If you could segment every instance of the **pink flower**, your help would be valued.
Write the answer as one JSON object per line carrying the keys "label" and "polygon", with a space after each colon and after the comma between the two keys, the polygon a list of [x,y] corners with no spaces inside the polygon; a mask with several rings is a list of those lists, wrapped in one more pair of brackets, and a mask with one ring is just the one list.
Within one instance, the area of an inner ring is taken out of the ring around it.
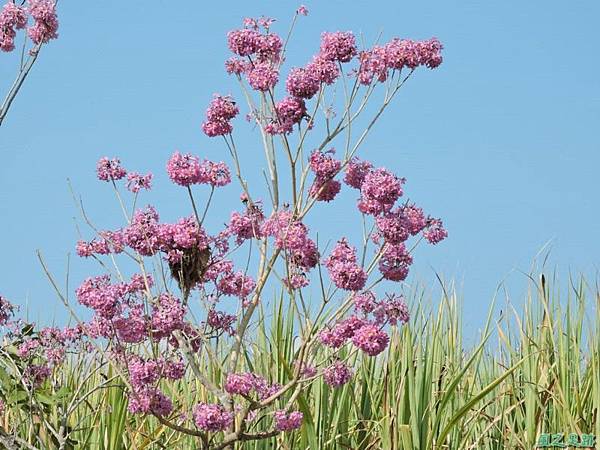
{"label": "pink flower", "polygon": [[383,351],[387,347],[389,340],[388,335],[377,326],[372,324],[367,324],[356,330],[352,339],[353,344],[370,356],[375,356]]}
{"label": "pink flower", "polygon": [[193,413],[194,421],[197,427],[203,431],[216,432],[222,431],[228,428],[233,422],[233,413],[227,411],[220,405],[213,404],[199,403],[194,409]]}
{"label": "pink flower", "polygon": [[15,308],[7,299],[0,295],[0,326],[3,326],[7,324],[14,313]]}
{"label": "pink flower", "polygon": [[119,317],[113,320],[113,324],[117,335],[122,342],[129,343],[140,343],[146,338],[148,326],[148,320],[144,312],[144,309],[142,305],[137,305],[130,309],[128,317]]}
{"label": "pink flower", "polygon": [[168,293],[164,293],[159,296],[156,306],[154,305],[151,316],[151,322],[152,334],[156,339],[160,339],[164,337],[168,337],[176,330],[183,328],[183,319],[185,314],[185,310],[179,299]]}
{"label": "pink flower", "polygon": [[344,363],[340,361],[337,361],[325,369],[323,373],[323,376],[325,383],[334,388],[340,387],[345,384],[350,380],[352,376],[352,372],[350,368]]}
{"label": "pink flower", "polygon": [[23,374],[23,377],[26,382],[35,388],[39,387],[51,375],[51,368],[45,365],[32,364],[33,365],[28,365]]}
{"label": "pink flower", "polygon": [[257,63],[247,74],[247,78],[249,83],[252,88],[258,91],[267,91],[275,86],[279,80],[278,71],[272,67],[270,63]]}
{"label": "pink flower", "polygon": [[229,49],[236,54],[243,57],[253,55],[258,49],[261,35],[257,30],[245,28],[243,29],[230,31],[227,35],[227,41]]}
{"label": "pink flower", "polygon": [[396,201],[403,193],[402,186],[405,182],[405,179],[397,177],[385,169],[381,168],[370,171],[367,173],[361,186],[361,197],[358,204],[359,210],[365,214],[378,215],[391,209]]}
{"label": "pink flower", "polygon": [[325,152],[321,152],[316,150],[311,153],[309,160],[309,164],[311,169],[318,178],[329,179],[334,177],[341,168],[341,161],[337,160],[331,156],[335,154],[335,150],[333,148]]}
{"label": "pink flower", "polygon": [[188,153],[186,154],[182,154],[177,151],[171,157],[167,163],[167,172],[170,178],[173,182],[182,186],[189,186],[199,182],[200,176],[200,165],[198,157],[192,155]]}
{"label": "pink flower", "polygon": [[226,391],[231,394],[237,394],[245,396],[248,396],[253,389],[255,389],[256,383],[255,375],[250,373],[240,373],[242,374],[229,373],[224,387]]}
{"label": "pink flower", "polygon": [[285,134],[293,132],[293,126],[300,123],[305,116],[307,118],[305,102],[300,98],[288,96],[286,97],[275,105],[275,112],[276,116],[266,127],[266,131],[271,134]]}
{"label": "pink flower", "polygon": [[103,157],[98,161],[97,166],[97,176],[99,180],[104,181],[119,180],[125,177],[127,173],[125,169],[121,165],[119,158],[108,159],[107,157]]}
{"label": "pink flower", "polygon": [[357,53],[355,38],[352,32],[341,32],[324,32],[321,36],[321,41],[320,54],[324,58],[331,61],[338,61],[344,63],[349,62]]}
{"label": "pink flower", "polygon": [[340,75],[340,71],[338,66],[336,62],[328,59],[322,55],[318,54],[313,58],[312,62],[307,65],[306,70],[309,72],[313,73],[316,78],[321,82],[329,85],[333,84]]}
{"label": "pink flower", "polygon": [[134,193],[138,193],[142,189],[151,190],[151,183],[153,176],[151,172],[145,175],[141,175],[135,172],[131,172],[127,174],[127,189]]}
{"label": "pink flower", "polygon": [[286,89],[292,96],[300,98],[309,99],[313,97],[319,90],[320,86],[320,81],[315,72],[311,71],[307,68],[293,68],[290,72],[286,81]]}
{"label": "pink flower", "polygon": [[202,162],[199,168],[198,182],[202,184],[208,184],[214,187],[221,187],[231,183],[231,177],[230,170],[224,162],[214,162],[207,160]]}
{"label": "pink flower", "polygon": [[154,387],[147,387],[142,389],[136,390],[130,393],[129,398],[128,411],[133,414],[146,414],[151,413],[160,416],[166,416],[172,411],[173,407],[171,400],[164,395],[160,390]]}
{"label": "pink flower", "polygon": [[159,237],[159,233],[160,227],[158,222],[159,218],[158,214],[152,206],[148,206],[142,210],[137,210],[134,214],[130,225],[123,230],[123,240],[125,244],[144,256],[151,256],[155,254],[159,251],[161,243]]}
{"label": "pink flower", "polygon": [[361,161],[355,157],[348,163],[346,170],[344,178],[344,182],[350,186],[356,189],[361,189],[362,185],[367,174],[371,171],[373,167],[371,163],[367,161]]}
{"label": "pink flower", "polygon": [[328,270],[333,283],[339,288],[347,290],[356,291],[361,290],[365,285],[367,277],[367,273],[357,264],[356,253],[356,249],[349,246],[346,240],[344,239],[339,241],[329,257],[325,260],[325,264]]}
{"label": "pink flower", "polygon": [[207,121],[202,124],[203,131],[210,137],[228,134],[232,132],[232,127],[229,121],[235,117],[239,113],[239,109],[236,104],[230,96],[223,96],[215,94],[206,112]]}
{"label": "pink flower", "polygon": [[251,69],[251,64],[244,60],[240,58],[232,57],[225,62],[225,67],[228,74],[234,74],[239,75],[245,73]]}
{"label": "pink flower", "polygon": [[379,262],[379,269],[384,278],[393,281],[403,281],[407,276],[409,271],[409,267],[412,263],[412,258],[403,244],[394,245],[386,243],[383,254]]}
{"label": "pink flower", "polygon": [[223,275],[218,284],[219,291],[226,295],[231,295],[244,299],[255,289],[255,281],[250,277],[243,274],[245,273],[237,271],[239,272],[230,272]]}
{"label": "pink flower", "polygon": [[226,332],[231,336],[235,334],[235,332],[232,326],[237,320],[236,316],[217,311],[211,308],[208,312],[206,322],[212,329],[214,331],[222,331]]}
{"label": "pink flower", "polygon": [[296,13],[300,15],[307,16],[309,12],[306,6],[304,5],[299,5],[301,6],[297,9]]}
{"label": "pink flower", "polygon": [[341,183],[336,180],[325,180],[317,178],[311,186],[309,191],[309,195],[315,198],[319,201],[324,201],[328,202],[333,200],[338,193],[340,192],[341,188]]}
{"label": "pink flower", "polygon": [[440,242],[448,236],[448,232],[444,229],[442,221],[439,219],[431,219],[428,224],[426,229],[423,234],[423,235],[428,242],[432,244],[436,244]]}
{"label": "pink flower", "polygon": [[261,208],[257,205],[249,205],[244,213],[233,212],[227,229],[228,233],[232,234],[236,236],[236,243],[240,244],[246,240],[251,239],[259,239],[263,237],[261,231],[261,226],[264,220],[264,216]]}
{"label": "pink flower", "polygon": [[16,30],[24,28],[27,23],[27,14],[25,8],[15,5],[15,3],[9,1],[4,6],[0,12],[0,50],[7,52],[14,50],[14,40],[16,36]]}
{"label": "pink flower", "polygon": [[57,32],[59,25],[55,9],[55,3],[50,0],[29,0],[29,6],[28,10],[34,21],[34,25],[28,28],[28,35],[34,44],[46,43],[53,39],[55,39],[59,36]]}
{"label": "pink flower", "polygon": [[274,417],[277,430],[282,431],[291,431],[297,429],[301,427],[303,418],[303,414],[299,411],[295,411],[288,413],[282,410],[280,410],[275,412]]}

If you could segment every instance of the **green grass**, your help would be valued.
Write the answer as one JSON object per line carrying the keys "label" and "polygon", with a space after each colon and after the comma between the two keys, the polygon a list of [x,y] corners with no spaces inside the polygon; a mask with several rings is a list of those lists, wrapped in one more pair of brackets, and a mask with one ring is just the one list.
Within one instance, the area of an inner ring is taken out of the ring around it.
{"label": "green grass", "polygon": [[[356,372],[352,382],[340,389],[330,389],[318,379],[299,395],[296,404],[306,417],[301,430],[259,442],[245,443],[243,449],[403,449],[426,450],[451,449],[468,450],[533,449],[540,433],[589,433],[600,437],[600,298],[597,289],[587,286],[583,279],[560,291],[556,285],[540,278],[532,281],[521,312],[503,306],[504,313],[499,315],[493,305],[478,337],[467,339],[463,336],[463,310],[455,292],[451,290],[440,299],[434,309],[418,290],[410,294],[413,314],[410,324],[393,332],[388,350],[376,358],[349,355]],[[66,426],[73,431],[65,449],[196,449],[199,443],[158,423],[156,419],[129,415],[122,385],[112,367],[92,355],[73,360],[43,389],[47,398],[24,398],[18,406],[9,404],[0,424],[6,432],[16,431],[21,438],[37,448],[58,449],[51,428]],[[294,315],[281,298],[261,312],[255,346],[246,348],[245,360],[247,369],[270,375],[272,381],[287,382],[293,363],[294,343]],[[190,378],[165,388],[177,404],[188,404],[211,398],[199,383]],[[207,359],[201,362],[210,379],[220,383],[223,374]],[[78,402],[66,424],[61,422],[61,413],[70,402]],[[224,357],[229,347],[224,341],[217,346],[217,357]],[[32,403],[45,405],[35,415],[29,414]],[[258,421],[258,429],[268,429],[268,420]],[[327,359],[326,349],[322,349],[315,359]],[[93,390],[102,383],[107,387]],[[568,292],[564,299],[559,292]]]}

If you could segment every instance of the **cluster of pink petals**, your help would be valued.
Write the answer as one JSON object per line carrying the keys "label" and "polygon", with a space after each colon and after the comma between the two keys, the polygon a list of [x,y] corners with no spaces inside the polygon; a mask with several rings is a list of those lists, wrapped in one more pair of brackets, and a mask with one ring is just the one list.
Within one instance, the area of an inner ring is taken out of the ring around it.
{"label": "cluster of pink petals", "polygon": [[168,293],[164,293],[159,296],[156,304],[153,305],[151,317],[152,336],[156,339],[160,339],[165,337],[169,337],[174,331],[182,329],[184,324],[183,320],[185,314],[185,310],[179,299]]}
{"label": "cluster of pink petals", "polygon": [[102,181],[106,181],[119,180],[123,178],[127,175],[127,171],[122,167],[119,159],[117,158],[110,159],[105,156],[98,161],[97,166],[97,175],[98,179]]}
{"label": "cluster of pink petals", "polygon": [[243,373],[232,373],[228,374],[224,387],[225,391],[231,394],[237,394],[247,397],[254,393],[261,401],[269,397],[282,388],[278,383],[273,384],[269,384],[265,378],[259,375],[249,372]]}
{"label": "cluster of pink petals", "polygon": [[228,166],[223,162],[213,162],[206,159],[201,163],[198,157],[188,153],[184,154],[179,152],[175,152],[168,161],[166,167],[169,178],[175,183],[182,186],[189,186],[195,184],[207,184],[213,187],[221,187],[231,183],[231,176]]}
{"label": "cluster of pink petals", "polygon": [[309,164],[311,169],[315,175],[315,179],[309,190],[309,195],[320,201],[332,201],[341,189],[341,183],[333,178],[339,171],[341,167],[341,161],[335,159],[331,156],[336,152],[333,148],[324,153],[316,150],[312,152],[309,160]]}
{"label": "cluster of pink petals", "polygon": [[365,320],[353,315],[336,324],[336,325],[331,328],[327,328],[319,333],[319,338],[322,344],[332,348],[339,348],[346,343],[349,339],[353,337],[356,331],[367,323]]}
{"label": "cluster of pink petals", "polygon": [[206,322],[208,326],[212,328],[212,330],[225,332],[230,335],[234,335],[235,331],[232,326],[236,322],[237,318],[235,315],[228,314],[211,308],[208,312]]}
{"label": "cluster of pink petals", "polygon": [[379,261],[379,270],[384,278],[388,280],[397,282],[402,281],[406,278],[409,272],[409,268],[413,261],[412,257],[406,249],[405,245],[401,243],[402,244],[385,244],[383,253]]}
{"label": "cluster of pink petals", "polygon": [[301,6],[297,9],[296,13],[300,15],[307,16],[309,12],[309,11],[305,5],[299,5]]}
{"label": "cluster of pink petals", "polygon": [[382,46],[375,46],[370,50],[361,52],[359,56],[360,62],[360,67],[358,71],[358,76],[360,83],[367,85],[372,83],[375,80],[383,83],[388,77],[391,70],[401,71],[405,66],[413,70],[419,66],[425,66],[432,69],[438,67],[442,62],[441,51],[443,47],[439,40],[435,38],[424,41],[416,41],[397,38]]}
{"label": "cluster of pink petals", "polygon": [[227,411],[223,406],[214,404],[201,403],[195,406],[193,413],[194,422],[199,429],[210,432],[218,432],[227,429],[233,422],[234,417],[232,412]]}
{"label": "cluster of pink petals", "polygon": [[367,279],[367,274],[362,267],[357,264],[356,249],[350,246],[344,237],[337,243],[329,257],[325,261],[325,265],[333,282],[337,287],[345,290],[358,291],[363,288]]}
{"label": "cluster of pink petals", "polygon": [[299,124],[307,115],[305,101],[301,98],[288,96],[275,104],[275,116],[265,127],[265,131],[270,134],[288,134],[292,132],[294,125]]}
{"label": "cluster of pink petals", "polygon": [[283,432],[290,431],[300,428],[302,424],[303,417],[303,413],[299,411],[293,411],[288,413],[282,410],[274,412],[274,417],[276,429]]}
{"label": "cluster of pink petals", "polygon": [[90,257],[95,254],[102,255],[117,254],[123,251],[124,245],[124,239],[122,231],[103,231],[99,233],[99,237],[88,242],[84,241],[78,241],[76,249],[78,256],[83,257]]}
{"label": "cluster of pink petals", "polygon": [[58,37],[58,33],[57,33],[59,25],[55,9],[55,3],[51,0],[29,0],[29,4],[28,11],[34,20],[34,25],[27,29],[28,35],[34,44],[46,43]]}
{"label": "cluster of pink petals", "polygon": [[366,174],[363,182],[361,186],[361,197],[358,203],[359,210],[365,214],[376,215],[389,211],[400,197],[403,193],[402,186],[405,182],[405,179],[396,176],[383,168],[373,170]]}
{"label": "cluster of pink petals", "polygon": [[247,73],[247,77],[249,85],[255,90],[265,92],[273,88],[279,80],[279,74],[277,69],[270,63],[264,62],[266,63],[256,63]]}
{"label": "cluster of pink petals", "polygon": [[427,228],[424,232],[423,235],[428,242],[432,244],[437,244],[448,236],[448,232],[444,229],[442,221],[439,219],[430,219],[427,224]]}
{"label": "cluster of pink petals", "polygon": [[355,157],[347,165],[344,178],[344,182],[353,188],[360,190],[367,174],[370,173],[373,168],[373,166],[370,162],[366,161],[362,161]]}
{"label": "cluster of pink petals", "polygon": [[336,61],[342,63],[346,63],[352,60],[353,57],[357,55],[357,50],[355,38],[352,32],[341,32],[324,32],[321,36],[321,40],[320,55],[324,58],[331,61]]}
{"label": "cluster of pink petals", "polygon": [[136,172],[131,172],[127,174],[127,184],[126,186],[128,190],[134,193],[138,193],[141,189],[150,190],[153,176],[151,172],[145,175],[142,175]]}
{"label": "cluster of pink petals", "polygon": [[352,338],[352,342],[355,346],[363,351],[370,356],[375,356],[382,352],[387,347],[389,340],[388,335],[378,326],[374,324],[366,324],[356,330]]}
{"label": "cluster of pink petals", "polygon": [[7,52],[14,50],[14,40],[16,36],[16,30],[23,29],[27,24],[27,15],[25,7],[18,6],[10,1],[4,5],[4,6],[0,12],[0,50]]}
{"label": "cluster of pink petals", "polygon": [[340,361],[337,361],[324,369],[323,374],[324,382],[330,386],[336,388],[341,386],[347,383],[351,379],[352,375],[352,370],[344,363]]}
{"label": "cluster of pink petals", "polygon": [[[245,19],[246,28],[230,31],[227,35],[227,41],[229,49],[235,54],[241,57],[253,57],[258,62],[278,63],[280,60],[283,43],[280,37],[276,34],[268,32],[273,19],[263,18],[259,19]],[[259,27],[263,27],[267,32],[262,34],[259,30]]]}
{"label": "cluster of pink petals", "polygon": [[228,234],[236,236],[236,243],[239,245],[246,240],[253,239],[259,239],[263,237],[261,229],[262,224],[264,221],[264,214],[259,204],[249,204],[243,214],[236,211],[232,212],[227,230]]}
{"label": "cluster of pink petals", "polygon": [[206,116],[207,120],[202,124],[202,128],[205,134],[210,137],[220,136],[228,134],[233,130],[233,128],[230,122],[239,112],[239,109],[236,105],[235,101],[229,96],[223,96],[215,94],[206,112]]}
{"label": "cluster of pink petals", "polygon": [[301,221],[295,220],[291,212],[286,210],[275,213],[263,223],[262,229],[261,229],[263,236],[271,236],[275,238],[275,245],[278,249],[285,250],[288,257],[292,288],[299,288],[306,285],[305,273],[317,265],[319,257],[318,250],[316,244],[308,235],[308,228]]}
{"label": "cluster of pink petals", "polygon": [[14,314],[15,306],[4,297],[0,295],[0,326],[5,326],[10,320]]}
{"label": "cluster of pink petals", "polygon": [[172,411],[173,407],[172,401],[162,392],[157,388],[152,386],[147,387],[131,392],[129,396],[128,411],[133,414],[146,414],[151,413],[157,416],[167,416]]}
{"label": "cluster of pink petals", "polygon": [[235,296],[244,299],[248,297],[254,290],[256,284],[252,277],[246,275],[240,271],[235,272],[229,271],[222,275],[218,283],[218,288],[221,294]]}
{"label": "cluster of pink petals", "polygon": [[421,208],[411,205],[404,205],[381,215],[376,218],[376,223],[378,231],[376,238],[382,237],[385,242],[392,244],[400,244],[406,241],[409,237],[420,233],[427,225],[427,219]]}

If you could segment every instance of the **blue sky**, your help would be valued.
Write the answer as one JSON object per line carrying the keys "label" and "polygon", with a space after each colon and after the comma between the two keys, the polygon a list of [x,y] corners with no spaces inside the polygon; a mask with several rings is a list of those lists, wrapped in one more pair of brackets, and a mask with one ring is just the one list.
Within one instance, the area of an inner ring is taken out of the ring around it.
{"label": "blue sky", "polygon": [[[600,117],[600,64],[597,57],[599,3],[595,1],[510,1],[498,2],[391,2],[333,1],[307,2],[311,15],[300,20],[290,52],[290,64],[303,64],[317,49],[321,30],[354,30],[371,43],[381,32],[385,40],[395,36],[422,39],[435,35],[445,44],[444,63],[437,71],[419,70],[366,141],[360,155],[407,178],[407,195],[433,214],[442,217],[451,235],[448,240],[436,247],[418,251],[411,279],[433,284],[434,270],[461,283],[468,320],[481,323],[498,283],[507,277],[516,303],[523,279],[515,270],[527,271],[540,248],[551,241],[550,267],[595,275],[600,251],[597,173],[600,162],[600,145],[597,128]],[[199,127],[213,92],[239,94],[223,70],[226,31],[239,26],[243,17],[265,14],[281,20],[275,29],[283,34],[297,3],[287,1],[219,2],[111,1],[100,2],[59,2],[60,38],[46,46],[0,131],[0,250],[0,292],[20,305],[28,304],[33,319],[66,318],[35,258],[35,250],[41,248],[52,270],[63,279],[67,258],[78,238],[73,217],[77,216],[66,178],[84,198],[91,216],[103,227],[116,226],[120,216],[108,189],[94,178],[95,161],[102,155],[118,155],[129,169],[155,172],[155,190],[142,201],[156,204],[167,221],[190,213],[183,192],[167,182],[163,164],[176,148],[216,160],[228,158],[222,143],[205,137]],[[357,215],[343,216],[323,205],[312,219],[323,233],[335,240]],[[259,174],[263,165],[258,137],[248,131],[242,135],[247,170]],[[0,54],[0,87],[5,93],[16,71],[15,54]],[[73,258],[71,270],[72,284],[97,268]],[[217,209],[212,224],[225,222],[230,212]],[[223,200],[237,197],[238,188],[230,187],[219,194]],[[340,199],[342,207],[354,203],[353,192]]]}

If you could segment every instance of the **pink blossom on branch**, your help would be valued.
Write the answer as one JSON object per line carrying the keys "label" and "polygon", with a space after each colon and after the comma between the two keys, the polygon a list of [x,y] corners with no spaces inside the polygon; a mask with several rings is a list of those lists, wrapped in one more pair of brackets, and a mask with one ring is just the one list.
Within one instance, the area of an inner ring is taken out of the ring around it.
{"label": "pink blossom on branch", "polygon": [[9,2],[5,4],[0,12],[0,50],[6,52],[10,52],[15,49],[14,40],[16,36],[16,30],[23,29],[27,24],[27,12],[24,7],[18,6],[14,3],[9,1]]}
{"label": "pink blossom on branch", "polygon": [[34,21],[34,25],[28,28],[28,35],[34,44],[46,43],[58,37],[58,33],[57,33],[59,25],[55,9],[55,3],[50,0],[29,0],[29,4],[28,11]]}

